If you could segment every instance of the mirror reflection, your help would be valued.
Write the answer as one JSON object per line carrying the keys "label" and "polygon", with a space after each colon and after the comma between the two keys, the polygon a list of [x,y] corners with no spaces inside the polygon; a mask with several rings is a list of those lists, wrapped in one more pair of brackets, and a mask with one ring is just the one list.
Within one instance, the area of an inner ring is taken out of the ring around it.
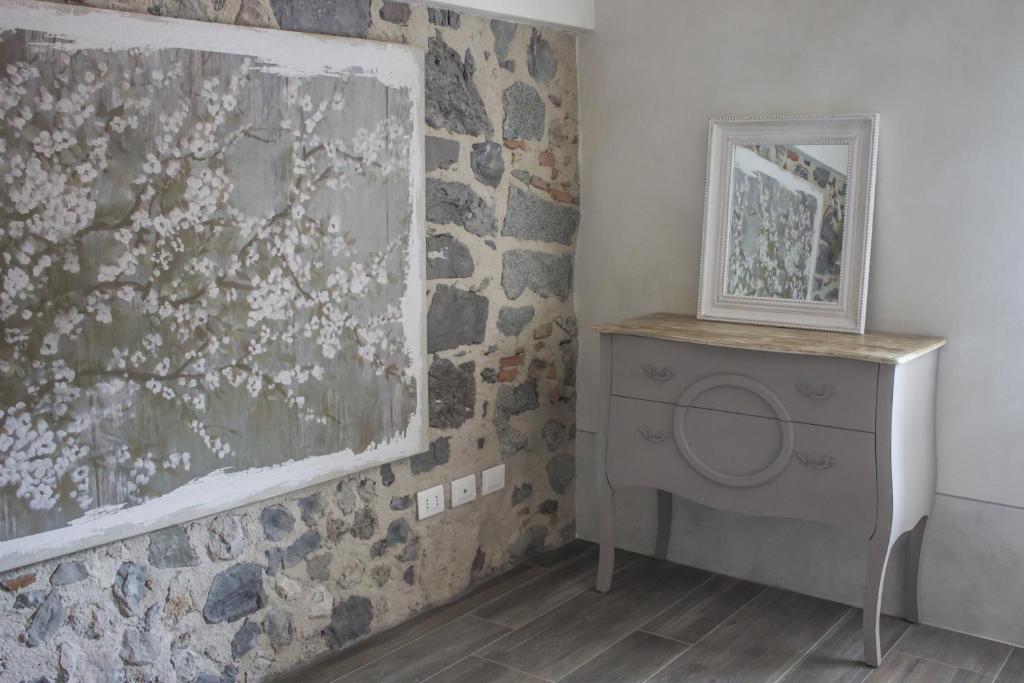
{"label": "mirror reflection", "polygon": [[849,144],[798,145],[770,144],[738,145],[734,148],[727,248],[726,294],[730,296],[824,302],[838,302],[844,230],[845,207],[850,151]]}

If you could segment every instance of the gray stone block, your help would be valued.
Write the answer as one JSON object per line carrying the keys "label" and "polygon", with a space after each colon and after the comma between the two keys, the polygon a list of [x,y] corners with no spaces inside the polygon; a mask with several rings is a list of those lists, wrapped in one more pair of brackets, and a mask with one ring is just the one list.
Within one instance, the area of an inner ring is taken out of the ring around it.
{"label": "gray stone block", "polygon": [[448,169],[458,161],[460,150],[460,146],[458,141],[432,136],[425,136],[425,163],[426,171],[430,172],[439,169]]}
{"label": "gray stone block", "polygon": [[482,295],[446,285],[438,285],[433,295],[427,316],[427,350],[432,353],[438,351],[456,348],[462,345],[483,343],[489,309],[489,300]]}
{"label": "gray stone block", "polygon": [[470,164],[475,177],[483,184],[493,187],[497,187],[502,179],[504,171],[504,161],[502,155],[502,147],[499,143],[487,141],[473,144],[471,149]]}
{"label": "gray stone block", "polygon": [[346,0],[342,2],[331,0],[270,0],[271,7],[280,27],[285,30],[349,37],[366,38],[370,22],[370,0]]}
{"label": "gray stone block", "polygon": [[521,332],[532,320],[535,314],[534,307],[529,306],[515,307],[503,306],[499,311],[497,322],[497,327],[499,331],[508,336],[518,336]]}
{"label": "gray stone block", "polygon": [[496,221],[493,207],[477,194],[466,184],[455,182],[446,182],[428,177],[426,184],[426,221],[439,225],[455,224],[478,236],[493,235],[496,231]]}
{"label": "gray stone block", "polygon": [[179,525],[158,530],[150,534],[149,539],[148,553],[150,564],[160,569],[196,566],[200,560],[192,547],[185,529]]}
{"label": "gray stone block", "polygon": [[262,579],[262,567],[256,563],[247,562],[237,564],[217,574],[214,578],[202,614],[208,623],[233,622],[257,611],[264,607],[266,600]]}
{"label": "gray stone block", "polygon": [[442,429],[454,429],[462,426],[466,420],[474,416],[476,395],[475,386],[475,362],[470,361],[457,366],[450,360],[435,358],[428,372],[429,423],[431,427]]}
{"label": "gray stone block", "polygon": [[518,80],[504,91],[503,99],[505,109],[503,129],[504,139],[539,140],[544,136],[545,116],[545,104],[535,88]]}
{"label": "gray stone block", "polygon": [[544,298],[555,296],[565,302],[572,290],[573,270],[573,254],[552,254],[528,250],[510,250],[503,253],[502,286],[507,297],[511,300],[517,299],[528,289]]}
{"label": "gray stone block", "polygon": [[576,207],[547,200],[536,193],[514,185],[509,187],[508,200],[508,208],[501,234],[522,239],[559,243],[565,245],[571,244],[579,226],[580,212]]}
{"label": "gray stone block", "polygon": [[527,55],[528,70],[531,77],[545,84],[549,83],[556,74],[558,64],[550,44],[542,36],[540,31],[535,28],[532,32]]}
{"label": "gray stone block", "polygon": [[428,40],[428,49],[425,58],[425,117],[428,125],[436,129],[445,129],[453,133],[490,137],[494,132],[483,101],[473,79],[475,67],[471,54],[467,51],[464,60],[438,36]]}
{"label": "gray stone block", "polygon": [[324,629],[323,634],[330,648],[339,648],[368,633],[373,619],[373,607],[371,602],[368,598],[361,596],[352,596],[333,607],[330,625]]}
{"label": "gray stone block", "polygon": [[426,238],[427,263],[427,280],[440,279],[465,278],[470,277],[474,273],[475,265],[469,250],[464,244],[451,235],[445,234],[431,235]]}

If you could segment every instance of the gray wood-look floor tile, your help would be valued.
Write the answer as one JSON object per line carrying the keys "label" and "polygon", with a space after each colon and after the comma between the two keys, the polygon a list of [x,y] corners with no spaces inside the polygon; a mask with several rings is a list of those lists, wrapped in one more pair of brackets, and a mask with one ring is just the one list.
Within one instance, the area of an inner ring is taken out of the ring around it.
{"label": "gray wood-look floor tile", "polygon": [[[859,683],[874,671],[863,662],[862,610],[851,610],[835,629],[823,639],[781,680],[785,683]],[[891,650],[892,646],[910,626],[909,622],[883,615],[880,624],[881,647],[883,655]]]}
{"label": "gray wood-look floor tile", "polygon": [[1015,647],[1001,670],[997,679],[997,683],[1019,683],[1024,682],[1024,649]]}
{"label": "gray wood-look floor tile", "polygon": [[[506,626],[517,628],[569,599],[594,587],[597,570],[597,554],[587,552],[555,567],[543,576],[474,611],[475,615]],[[616,571],[620,571],[639,557],[634,554],[616,551]]]}
{"label": "gray wood-look floor tile", "polygon": [[598,544],[581,539],[577,539],[555,549],[547,551],[523,560],[524,563],[542,568],[549,569],[579,555],[587,553],[598,553]]}
{"label": "gray wood-look floor tile", "polygon": [[308,665],[273,680],[277,683],[315,683],[330,681],[359,668],[417,638],[462,616],[543,575],[543,570],[528,565],[517,565],[508,571],[481,584],[458,600],[423,613],[395,627],[377,634],[340,652],[332,653],[319,657]]}
{"label": "gray wood-look floor tile", "polygon": [[895,646],[896,650],[902,653],[991,676],[996,674],[1012,650],[1011,646],[973,636],[953,632],[926,625],[917,624],[911,627]]}
{"label": "gray wood-look floor tile", "polygon": [[884,658],[879,668],[866,679],[865,683],[991,683],[993,679],[982,674],[915,657],[894,651]]}
{"label": "gray wood-look floor tile", "polygon": [[425,680],[456,663],[509,631],[506,627],[483,620],[471,615],[464,615],[416,640],[338,679],[339,683],[417,683]]}
{"label": "gray wood-look floor tile", "polygon": [[681,653],[687,649],[688,645],[637,630],[609,648],[562,680],[561,683],[633,683],[644,680]]}
{"label": "gray wood-look floor tile", "polygon": [[695,643],[764,590],[764,586],[719,575],[717,575],[643,626],[643,630],[687,643]]}
{"label": "gray wood-look floor tile", "polygon": [[762,593],[652,678],[652,683],[678,683],[714,680],[729,681],[733,683],[761,683],[774,680],[783,674],[849,611],[848,607],[815,598],[776,589],[768,589]]}
{"label": "gray wood-look floor tile", "polygon": [[470,656],[450,667],[439,672],[426,681],[432,683],[545,683],[542,680],[528,675],[479,658],[475,656]]}
{"label": "gray wood-look floor tile", "polygon": [[559,680],[644,623],[657,613],[705,581],[710,575],[703,571],[642,557],[615,575],[610,593],[603,595],[591,590],[569,600],[484,649],[480,654],[488,659],[548,680]]}

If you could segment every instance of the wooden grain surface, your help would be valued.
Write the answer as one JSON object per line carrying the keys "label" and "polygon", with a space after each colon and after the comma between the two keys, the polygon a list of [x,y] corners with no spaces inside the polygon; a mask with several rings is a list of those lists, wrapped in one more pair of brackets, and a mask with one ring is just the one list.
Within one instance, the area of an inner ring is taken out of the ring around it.
{"label": "wooden grain surface", "polygon": [[886,364],[904,363],[942,347],[945,343],[944,338],[870,332],[861,335],[716,322],[700,320],[691,315],[668,313],[655,313],[618,322],[595,325],[594,330],[601,333],[619,334],[693,343],[729,348],[840,358]]}
{"label": "wooden grain surface", "polygon": [[[590,588],[541,614],[515,629],[478,617],[479,607],[505,595],[527,600],[531,585],[550,596],[573,594],[578,587],[580,557],[595,563],[594,545],[580,541],[526,561],[532,564],[488,582],[457,601],[332,655],[308,668],[267,680],[312,683],[386,682],[457,683],[633,683],[728,681],[732,683],[865,683],[1007,683],[1024,682],[1024,650],[930,627],[913,626],[892,617],[882,617],[882,667],[874,671],[862,663],[860,611],[822,600],[629,554],[609,594],[601,595]],[[697,642],[692,646],[675,638],[676,634]],[[539,581],[538,576],[553,576],[553,581]],[[570,590],[559,589],[556,581],[562,581]]]}

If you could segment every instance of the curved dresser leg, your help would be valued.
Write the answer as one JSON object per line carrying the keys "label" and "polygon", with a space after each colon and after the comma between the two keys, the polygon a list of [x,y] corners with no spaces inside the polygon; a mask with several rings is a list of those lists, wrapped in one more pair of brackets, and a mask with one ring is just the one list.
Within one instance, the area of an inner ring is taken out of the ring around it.
{"label": "curved dresser leg", "polygon": [[600,495],[599,528],[600,539],[599,562],[596,584],[597,592],[605,593],[609,591],[614,567],[615,546],[614,539],[614,490],[605,483]]}
{"label": "curved dresser leg", "polygon": [[878,667],[882,656],[879,637],[880,619],[880,609],[885,573],[892,545],[892,541],[887,533],[869,541],[864,601],[863,608],[863,635],[865,663],[873,667]]}
{"label": "curved dresser leg", "polygon": [[907,620],[913,623],[919,623],[920,619],[919,610],[919,573],[921,554],[925,529],[929,518],[926,514],[909,533],[905,572],[907,603]]}
{"label": "curved dresser leg", "polygon": [[662,560],[666,559],[671,531],[673,511],[673,494],[667,491],[657,489],[657,533],[654,557]]}

